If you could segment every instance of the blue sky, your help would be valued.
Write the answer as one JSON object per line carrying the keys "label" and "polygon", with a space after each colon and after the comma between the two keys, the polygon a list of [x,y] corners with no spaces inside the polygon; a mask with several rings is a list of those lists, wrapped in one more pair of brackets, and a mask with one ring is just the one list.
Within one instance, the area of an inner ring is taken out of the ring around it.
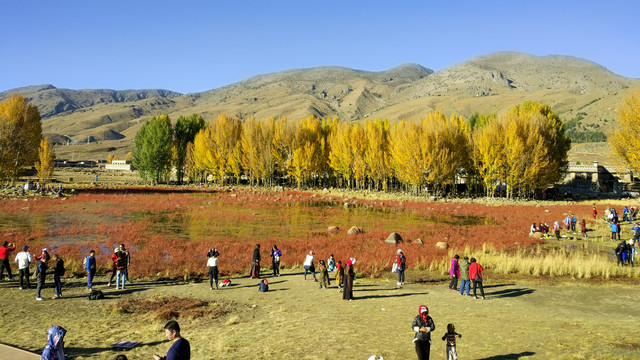
{"label": "blue sky", "polygon": [[406,63],[416,63],[437,71],[478,56],[500,51],[517,51],[535,55],[569,55],[593,61],[620,75],[640,79],[640,20],[640,1],[455,1],[167,1],[134,0],[34,1],[0,1],[0,91],[27,85],[52,84],[61,88],[84,89],[137,89],[160,88],[186,93],[210,90],[261,74],[320,66],[340,66],[369,71],[382,71]]}

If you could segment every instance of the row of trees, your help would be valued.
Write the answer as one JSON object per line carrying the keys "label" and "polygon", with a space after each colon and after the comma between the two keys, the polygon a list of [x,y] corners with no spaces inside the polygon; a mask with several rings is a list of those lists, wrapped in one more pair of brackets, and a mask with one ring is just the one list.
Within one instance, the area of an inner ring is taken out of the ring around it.
{"label": "row of trees", "polygon": [[179,182],[185,176],[194,182],[210,177],[220,184],[238,182],[244,177],[252,185],[294,184],[299,187],[312,186],[340,186],[350,188],[394,189],[403,188],[414,192],[439,194],[448,189],[456,190],[455,184],[466,182],[467,189],[485,192],[490,197],[497,184],[506,184],[508,196],[530,196],[533,192],[547,188],[560,179],[566,166],[570,140],[565,136],[563,124],[549,106],[534,102],[524,102],[500,116],[475,114],[468,120],[456,114],[447,116],[438,111],[431,112],[422,121],[399,121],[392,124],[387,120],[366,120],[361,123],[311,117],[295,122],[283,117],[259,120],[253,117],[243,120],[222,115],[205,124],[201,117],[179,118],[174,129],[168,116],[162,115],[149,120],[137,134],[134,155],[134,163],[145,180],[156,182],[168,179],[172,167],[176,169]]}
{"label": "row of trees", "polygon": [[40,180],[43,184],[52,177],[53,173],[55,155],[52,144],[47,137],[43,138],[40,115],[37,108],[27,102],[26,98],[20,95],[13,95],[0,103],[0,180],[6,183],[14,181],[26,167],[35,166]]}

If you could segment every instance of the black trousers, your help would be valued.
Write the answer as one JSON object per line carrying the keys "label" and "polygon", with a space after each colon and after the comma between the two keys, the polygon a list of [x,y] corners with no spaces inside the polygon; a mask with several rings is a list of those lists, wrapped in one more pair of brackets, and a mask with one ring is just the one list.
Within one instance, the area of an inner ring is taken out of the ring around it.
{"label": "black trousers", "polygon": [[274,277],[275,276],[279,275],[280,261],[272,261],[273,273]]}
{"label": "black trousers", "polygon": [[458,278],[454,276],[452,276],[449,286],[449,288],[457,290]]}
{"label": "black trousers", "polygon": [[215,284],[216,290],[218,287],[218,274],[219,274],[217,266],[211,266],[213,267],[209,267],[209,276],[210,288],[213,288],[214,282]]}
{"label": "black trousers", "polygon": [[12,279],[12,275],[10,265],[9,259],[0,259],[2,263],[1,267],[0,268],[0,279],[2,279],[4,275],[4,269],[6,268],[8,274],[10,279]]}
{"label": "black trousers", "polygon": [[483,297],[485,296],[484,293],[482,281],[478,281],[474,279],[473,281],[472,279],[473,285],[473,293],[475,298],[476,296],[476,287],[479,286],[481,292],[481,296]]}
{"label": "black trousers", "polygon": [[428,341],[415,341],[415,348],[418,359],[419,360],[429,360],[430,354],[430,342]]}
{"label": "black trousers", "polygon": [[30,274],[29,272],[29,268],[24,268],[26,269],[19,269],[19,279],[20,287],[23,287],[23,278],[26,278],[26,287],[30,287],[30,283],[29,278]]}
{"label": "black trousers", "polygon": [[46,277],[46,271],[41,271],[38,275],[37,281],[36,296],[37,298],[41,297],[41,292],[42,288],[44,288]]}

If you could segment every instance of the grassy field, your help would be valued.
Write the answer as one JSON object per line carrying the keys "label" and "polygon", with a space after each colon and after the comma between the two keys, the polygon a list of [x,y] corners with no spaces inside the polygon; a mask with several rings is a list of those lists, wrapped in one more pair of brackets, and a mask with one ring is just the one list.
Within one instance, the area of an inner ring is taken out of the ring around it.
{"label": "grassy field", "polygon": [[[298,271],[287,271],[280,277],[271,279],[271,292],[257,293],[257,279],[233,278],[233,287],[210,291],[207,282],[177,282],[137,281],[123,291],[105,287],[105,277],[99,278],[99,286],[108,297],[99,301],[87,301],[83,279],[65,279],[64,299],[36,302],[33,290],[20,290],[4,281],[0,286],[3,305],[0,311],[0,327],[5,331],[1,342],[40,352],[46,341],[46,331],[53,323],[67,328],[66,349],[72,359],[110,359],[123,352],[131,359],[149,359],[152,354],[166,352],[170,344],[164,339],[162,329],[169,309],[178,316],[184,335],[192,345],[192,359],[365,359],[374,354],[390,359],[414,359],[411,324],[420,304],[427,304],[437,328],[432,339],[432,355],[434,359],[445,359],[444,345],[440,338],[445,331],[447,323],[452,322],[463,336],[458,343],[459,356],[464,359],[640,359],[637,324],[640,318],[634,308],[640,299],[640,288],[628,284],[592,285],[570,281],[547,285],[520,280],[486,277],[486,300],[474,300],[448,290],[442,278],[409,271],[407,286],[398,289],[392,279],[358,279],[354,289],[355,301],[344,301],[334,287],[322,291],[312,280],[304,280]],[[174,296],[183,299],[154,311],[152,304],[137,310],[130,305],[138,300]],[[119,340],[141,341],[140,345],[128,351],[110,349],[109,345]],[[196,311],[186,309],[185,304],[193,303],[192,299],[202,300],[204,305]],[[54,294],[48,287],[44,292],[47,298]]]}

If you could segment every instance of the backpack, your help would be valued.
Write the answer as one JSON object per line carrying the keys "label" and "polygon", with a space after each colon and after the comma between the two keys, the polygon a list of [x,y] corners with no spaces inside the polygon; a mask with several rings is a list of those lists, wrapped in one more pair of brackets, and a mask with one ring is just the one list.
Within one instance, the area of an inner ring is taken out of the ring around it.
{"label": "backpack", "polygon": [[87,297],[88,300],[95,300],[104,299],[105,297],[102,291],[98,290],[92,290],[90,294]]}

